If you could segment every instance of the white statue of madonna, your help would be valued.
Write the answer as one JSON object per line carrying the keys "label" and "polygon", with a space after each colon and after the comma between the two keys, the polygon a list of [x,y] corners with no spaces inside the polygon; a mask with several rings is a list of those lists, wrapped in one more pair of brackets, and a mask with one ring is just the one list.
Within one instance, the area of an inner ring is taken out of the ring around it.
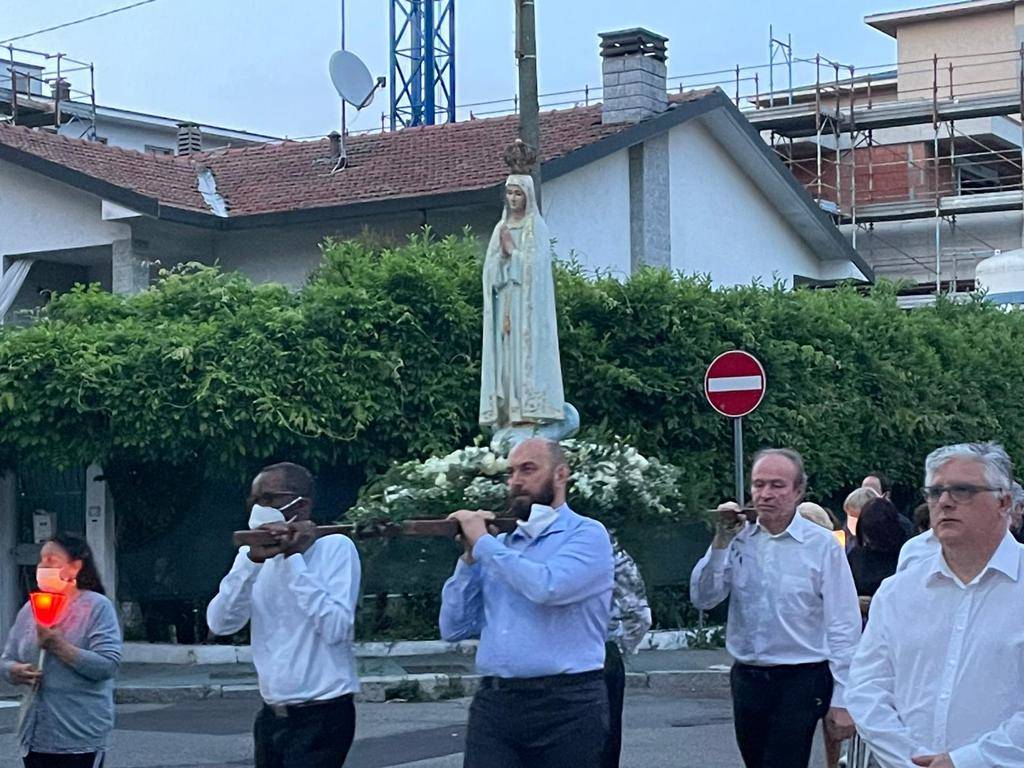
{"label": "white statue of madonna", "polygon": [[522,440],[536,435],[559,439],[578,430],[578,414],[564,399],[558,342],[551,241],[547,226],[538,209],[532,177],[525,174],[511,174],[505,183],[505,204],[501,220],[494,228],[487,250],[483,270],[483,350],[479,424],[495,431],[491,445],[503,452]]}

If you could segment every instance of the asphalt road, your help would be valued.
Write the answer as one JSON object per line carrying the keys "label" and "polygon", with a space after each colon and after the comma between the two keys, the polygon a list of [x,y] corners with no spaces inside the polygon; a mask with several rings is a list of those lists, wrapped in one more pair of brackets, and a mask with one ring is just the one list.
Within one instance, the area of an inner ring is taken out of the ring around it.
{"label": "asphalt road", "polygon": [[[208,766],[252,766],[250,728],[257,704],[248,700],[216,699],[198,702],[171,704],[139,704],[119,706],[114,745],[107,762],[108,768],[173,768]],[[711,699],[683,699],[667,693],[628,692],[622,768],[720,768],[741,766],[732,733],[730,701]],[[469,698],[435,703],[358,704],[357,737],[346,768],[383,768],[400,765],[416,768],[459,768]],[[20,768],[12,732],[17,709],[0,708],[0,768]],[[811,765],[821,765],[823,761],[816,755]]]}

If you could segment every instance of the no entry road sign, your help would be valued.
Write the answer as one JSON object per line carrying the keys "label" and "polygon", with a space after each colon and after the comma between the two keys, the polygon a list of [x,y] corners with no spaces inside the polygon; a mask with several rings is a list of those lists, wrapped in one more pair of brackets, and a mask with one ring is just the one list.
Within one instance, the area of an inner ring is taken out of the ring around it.
{"label": "no entry road sign", "polygon": [[743,351],[734,350],[722,354],[715,358],[708,368],[705,377],[704,385],[706,397],[713,408],[722,415],[734,418],[745,416],[757,408],[763,398],[765,390],[765,372],[760,362],[752,355]]}

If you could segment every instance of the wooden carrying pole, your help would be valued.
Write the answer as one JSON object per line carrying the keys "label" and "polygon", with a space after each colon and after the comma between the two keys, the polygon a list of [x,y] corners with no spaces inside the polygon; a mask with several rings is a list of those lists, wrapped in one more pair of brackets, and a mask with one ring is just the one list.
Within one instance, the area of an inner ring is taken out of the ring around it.
{"label": "wooden carrying pole", "polygon": [[[454,538],[459,532],[458,523],[453,520],[439,519],[435,520],[409,520],[399,523],[384,523],[364,525],[331,525],[317,526],[315,530],[317,538],[335,534],[345,535],[357,540],[375,538],[413,537]],[[277,543],[278,539],[272,532],[258,529],[252,530],[236,531],[233,535],[234,546],[255,545],[269,546]],[[514,518],[497,518],[488,522],[488,526],[494,526],[500,532],[512,532],[516,527],[518,521]]]}

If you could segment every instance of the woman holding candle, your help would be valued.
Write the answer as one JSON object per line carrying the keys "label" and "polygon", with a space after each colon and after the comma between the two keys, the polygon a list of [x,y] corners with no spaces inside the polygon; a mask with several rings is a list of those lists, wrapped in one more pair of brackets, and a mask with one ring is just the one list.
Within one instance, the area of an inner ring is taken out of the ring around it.
{"label": "woman holding candle", "polygon": [[113,604],[105,595],[90,547],[81,537],[58,534],[43,545],[36,577],[40,591],[20,610],[0,659],[0,673],[13,683],[32,687],[36,693],[28,700],[17,734],[26,768],[100,768],[114,725],[114,678],[121,659],[122,638]]}

